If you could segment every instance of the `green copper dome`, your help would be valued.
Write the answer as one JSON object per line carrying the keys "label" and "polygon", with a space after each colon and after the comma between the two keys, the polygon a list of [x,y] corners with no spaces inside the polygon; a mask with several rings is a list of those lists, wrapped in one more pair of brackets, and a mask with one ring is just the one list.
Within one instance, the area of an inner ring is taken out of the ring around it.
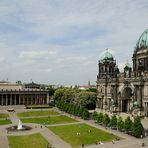
{"label": "green copper dome", "polygon": [[138,41],[136,45],[136,49],[144,48],[148,48],[148,29],[146,29],[142,34],[138,40]]}
{"label": "green copper dome", "polygon": [[109,51],[108,53],[108,49],[103,56],[102,55],[101,60],[113,60],[113,57],[111,53]]}

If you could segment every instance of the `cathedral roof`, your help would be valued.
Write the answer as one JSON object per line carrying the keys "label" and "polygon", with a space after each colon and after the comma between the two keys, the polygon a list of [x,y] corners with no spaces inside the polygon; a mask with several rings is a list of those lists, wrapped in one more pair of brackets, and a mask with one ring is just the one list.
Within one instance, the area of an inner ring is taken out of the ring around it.
{"label": "cathedral roof", "polygon": [[113,60],[113,57],[111,53],[109,51],[108,53],[108,49],[101,58],[101,60]]}
{"label": "cathedral roof", "polygon": [[142,34],[138,40],[137,44],[136,45],[136,49],[147,48],[148,48],[148,29],[146,29]]}

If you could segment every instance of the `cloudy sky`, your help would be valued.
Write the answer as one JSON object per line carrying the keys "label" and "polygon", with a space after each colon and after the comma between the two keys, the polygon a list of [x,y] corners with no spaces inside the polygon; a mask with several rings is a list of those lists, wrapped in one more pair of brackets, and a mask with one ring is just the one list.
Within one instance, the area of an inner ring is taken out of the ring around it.
{"label": "cloudy sky", "polygon": [[132,54],[137,41],[143,31],[148,28],[148,0],[68,0],[0,0],[0,80],[8,80],[13,82],[20,80],[23,82],[29,82],[32,80],[37,83],[56,84],[87,84],[89,79],[91,83],[95,83],[98,70],[98,60],[107,47],[115,58],[121,70],[127,59],[132,65]]}

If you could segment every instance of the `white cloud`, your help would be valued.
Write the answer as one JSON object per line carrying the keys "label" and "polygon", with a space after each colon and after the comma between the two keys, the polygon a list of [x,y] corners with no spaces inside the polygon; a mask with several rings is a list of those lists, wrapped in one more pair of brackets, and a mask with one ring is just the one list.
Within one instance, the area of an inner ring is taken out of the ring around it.
{"label": "white cloud", "polygon": [[33,50],[35,51],[22,51],[19,56],[19,58],[26,59],[36,59],[45,58],[54,54],[56,54],[56,51],[47,51],[49,50],[41,51],[37,51]]}

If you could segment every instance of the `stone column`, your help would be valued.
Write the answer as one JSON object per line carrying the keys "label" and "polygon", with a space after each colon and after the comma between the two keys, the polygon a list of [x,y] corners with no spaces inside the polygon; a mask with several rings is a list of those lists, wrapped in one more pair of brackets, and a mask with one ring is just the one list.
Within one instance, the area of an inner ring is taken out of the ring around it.
{"label": "stone column", "polygon": [[19,106],[21,103],[21,99],[20,94],[18,94],[19,96]]}
{"label": "stone column", "polygon": [[43,96],[43,104],[45,104],[45,100],[46,96],[44,94]]}
{"label": "stone column", "polygon": [[144,110],[145,116],[147,116],[146,107],[146,101],[144,104]]}
{"label": "stone column", "polygon": [[33,94],[31,94],[31,105],[33,105]]}
{"label": "stone column", "polygon": [[12,105],[12,94],[10,94],[10,105]]}
{"label": "stone column", "polygon": [[41,95],[39,93],[39,106],[41,103]]}
{"label": "stone column", "polygon": [[22,94],[23,105],[25,105],[25,103],[24,94]]}
{"label": "stone column", "polygon": [[8,105],[8,95],[6,93],[6,105]]}
{"label": "stone column", "polygon": [[3,94],[1,94],[1,105],[3,105]]}
{"label": "stone column", "polygon": [[146,102],[145,105],[146,105],[145,109],[146,113],[147,118],[148,116],[148,102]]}
{"label": "stone column", "polygon": [[28,95],[25,96],[27,96],[26,100],[27,98],[27,106],[29,103],[29,99]]}
{"label": "stone column", "polygon": [[123,104],[122,106],[123,100],[121,100],[121,113],[123,110],[122,108]]}
{"label": "stone column", "polygon": [[14,105],[16,105],[16,93],[14,96]]}
{"label": "stone column", "polygon": [[46,99],[46,104],[49,104],[49,94],[47,92]]}

